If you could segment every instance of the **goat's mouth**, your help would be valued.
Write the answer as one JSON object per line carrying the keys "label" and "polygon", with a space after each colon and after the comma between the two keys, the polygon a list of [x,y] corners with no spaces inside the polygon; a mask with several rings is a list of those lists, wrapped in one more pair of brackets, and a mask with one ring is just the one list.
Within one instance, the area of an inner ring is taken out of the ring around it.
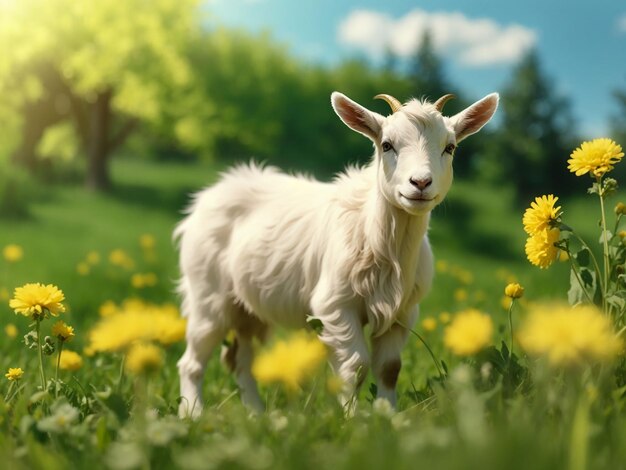
{"label": "goat's mouth", "polygon": [[417,195],[409,197],[400,192],[400,196],[405,199],[412,202],[421,203],[430,202],[435,200],[435,198],[429,198],[423,195]]}

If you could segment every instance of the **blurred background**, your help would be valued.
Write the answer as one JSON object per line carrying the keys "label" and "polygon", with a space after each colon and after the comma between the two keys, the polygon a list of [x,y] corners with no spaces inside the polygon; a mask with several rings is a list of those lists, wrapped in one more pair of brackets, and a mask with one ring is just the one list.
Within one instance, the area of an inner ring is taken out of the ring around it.
{"label": "blurred background", "polygon": [[[456,276],[442,263],[440,271],[455,291],[498,271],[501,283],[515,270],[547,294],[563,286],[545,273],[531,275],[523,253],[522,210],[535,195],[554,193],[567,203],[565,219],[593,226],[587,215],[593,202],[583,199],[588,180],[571,176],[565,166],[570,153],[584,139],[609,136],[626,146],[626,6],[620,1],[571,2],[530,0],[522,3],[450,0],[426,1],[343,1],[291,2],[287,0],[0,0],[0,247],[19,246],[22,255],[1,259],[0,298],[6,298],[15,286],[27,281],[54,282],[71,291],[74,304],[93,310],[98,303],[139,293],[156,300],[171,299],[177,259],[169,237],[189,194],[214,180],[218,171],[238,161],[258,160],[327,180],[348,163],[366,163],[372,152],[371,143],[345,127],[333,113],[328,96],[337,89],[369,108],[387,115],[387,104],[372,99],[377,93],[388,93],[404,101],[412,97],[435,99],[449,92],[459,97],[445,108],[450,115],[493,91],[499,91],[502,99],[497,118],[478,135],[463,142],[455,157],[456,185],[433,222],[432,238],[440,261],[456,260]],[[487,284],[459,296],[456,302],[485,300]],[[438,308],[453,308],[449,294],[433,300]],[[151,282],[132,282],[135,274],[155,274]]]}

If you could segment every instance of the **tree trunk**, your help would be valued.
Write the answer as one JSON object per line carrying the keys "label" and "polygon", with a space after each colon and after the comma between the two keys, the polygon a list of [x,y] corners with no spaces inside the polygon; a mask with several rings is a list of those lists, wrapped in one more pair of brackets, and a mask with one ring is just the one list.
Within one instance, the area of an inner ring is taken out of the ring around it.
{"label": "tree trunk", "polygon": [[89,141],[85,144],[87,155],[87,166],[86,185],[88,189],[99,191],[105,191],[111,188],[111,183],[108,164],[108,159],[110,154],[109,141],[109,134],[111,123],[111,112],[110,107],[112,94],[112,90],[107,90],[98,94],[95,101],[91,107],[90,114],[90,121],[88,131]]}
{"label": "tree trunk", "polygon": [[[39,120],[34,121],[27,118],[23,124],[21,141],[19,147],[15,150],[11,156],[11,160],[15,163],[25,168],[31,173],[35,173],[37,168],[37,162],[36,149],[42,137],[45,130],[51,123],[46,123]],[[28,111],[23,111],[22,114],[28,116],[32,114]]]}
{"label": "tree trunk", "polygon": [[54,107],[52,98],[46,98],[46,99],[24,105],[21,112],[24,119],[22,127],[20,146],[11,154],[11,160],[15,163],[24,167],[34,174],[38,168],[38,161],[36,153],[37,148],[46,130],[59,122],[65,117],[64,113],[60,112]]}

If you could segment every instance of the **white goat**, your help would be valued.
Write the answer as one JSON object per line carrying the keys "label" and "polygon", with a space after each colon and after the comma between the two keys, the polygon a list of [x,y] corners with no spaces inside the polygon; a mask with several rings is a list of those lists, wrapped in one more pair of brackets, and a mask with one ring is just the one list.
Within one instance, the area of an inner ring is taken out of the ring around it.
{"label": "white goat", "polygon": [[[200,414],[202,380],[207,360],[231,328],[236,331],[236,340],[223,357],[235,374],[244,404],[261,411],[264,407],[251,372],[254,337],[264,339],[269,325],[305,326],[308,314],[320,319],[324,327],[320,338],[332,351],[331,365],[345,385],[340,399],[349,406],[371,363],[379,394],[395,405],[395,386],[401,366],[400,353],[408,335],[404,326],[412,327],[418,316],[418,303],[431,287],[433,275],[433,257],[427,237],[430,211],[445,198],[451,185],[453,153],[459,141],[480,130],[492,117],[498,105],[498,94],[491,94],[451,118],[441,115],[442,106],[452,95],[443,96],[435,104],[413,100],[403,105],[390,95],[378,95],[389,103],[394,113],[386,117],[365,108],[336,91],[331,98],[333,109],[347,126],[373,140],[375,151],[372,161],[364,168],[351,168],[330,183],[284,174],[273,168],[244,164],[225,173],[218,183],[196,194],[187,216],[174,231],[180,243],[182,311],[188,318],[187,347],[178,364],[182,399],[180,416]],[[371,362],[363,327],[368,322],[371,326],[372,357]]]}

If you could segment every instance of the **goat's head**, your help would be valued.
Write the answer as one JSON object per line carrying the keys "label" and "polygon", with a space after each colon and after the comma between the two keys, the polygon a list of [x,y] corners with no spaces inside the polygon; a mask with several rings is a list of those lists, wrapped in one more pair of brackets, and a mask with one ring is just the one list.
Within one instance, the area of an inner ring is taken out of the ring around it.
{"label": "goat's head", "polygon": [[446,95],[433,104],[412,100],[403,105],[389,94],[376,96],[390,103],[393,113],[386,117],[367,109],[340,93],[334,92],[331,97],[332,107],[345,124],[373,141],[376,149],[375,162],[378,167],[378,185],[385,198],[393,205],[415,215],[427,213],[444,199],[452,183],[452,160],[457,144],[468,136],[477,132],[490,120],[496,110],[499,98],[497,93],[490,94],[454,116],[448,117],[442,115],[443,106],[453,95]]}

